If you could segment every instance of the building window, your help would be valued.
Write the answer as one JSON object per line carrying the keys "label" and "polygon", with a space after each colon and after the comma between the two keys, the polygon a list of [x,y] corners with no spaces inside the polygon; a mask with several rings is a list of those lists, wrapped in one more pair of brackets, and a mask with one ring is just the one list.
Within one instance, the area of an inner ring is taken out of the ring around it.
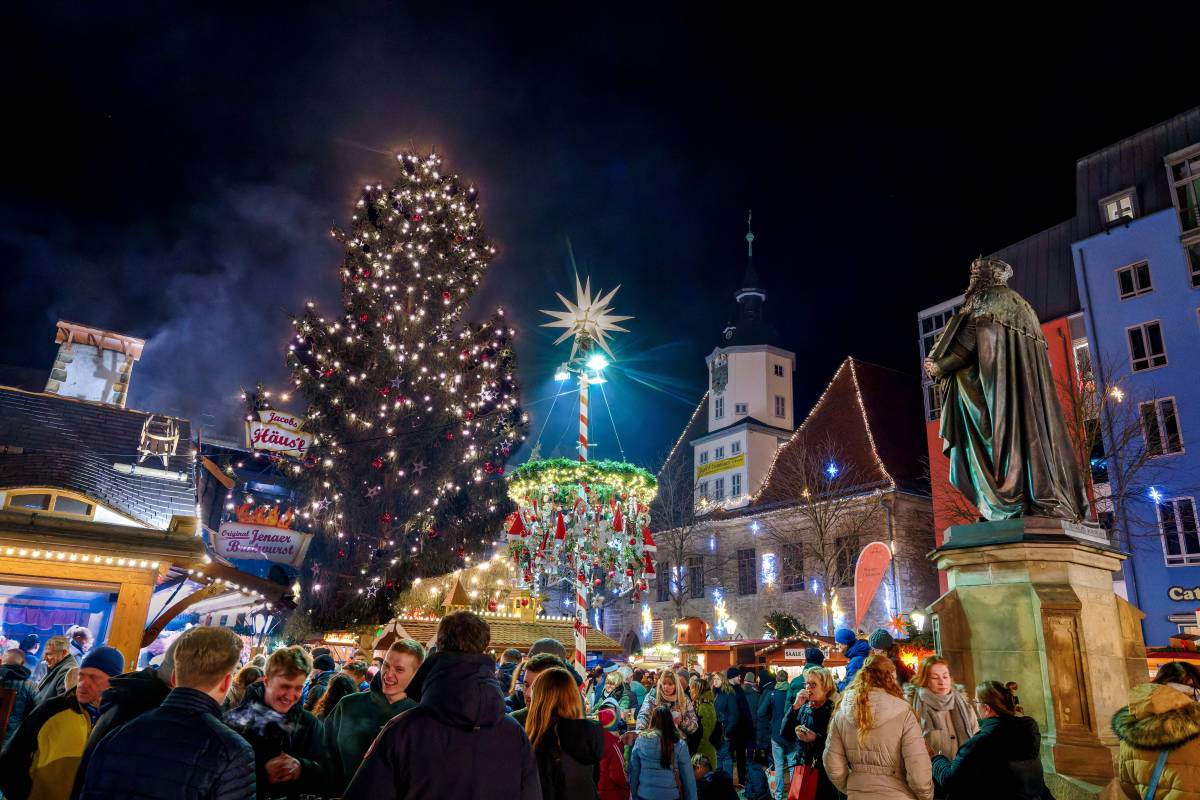
{"label": "building window", "polygon": [[1140,403],[1140,414],[1146,450],[1149,455],[1154,456],[1183,452],[1183,445],[1174,397]]}
{"label": "building window", "polygon": [[735,455],[741,452],[742,449],[740,441],[733,441],[730,446],[731,455]]}
{"label": "building window", "polygon": [[1158,514],[1166,562],[1169,565],[1200,564],[1200,534],[1197,530],[1197,521],[1194,498],[1189,497],[1163,501],[1158,504]]}
{"label": "building window", "polygon": [[735,403],[735,413],[740,415],[748,413],[748,403]]}
{"label": "building window", "polygon": [[737,554],[738,582],[738,595],[752,595],[757,593],[757,562],[755,549],[749,549],[738,549]]}
{"label": "building window", "polygon": [[[956,305],[919,319],[920,347],[922,360],[927,357],[941,332],[961,306]],[[923,368],[922,373],[925,390],[925,398],[926,416],[928,421],[934,421],[939,418],[941,406],[941,395],[937,383],[924,374]]]}
{"label": "building window", "polygon": [[1133,219],[1137,216],[1136,189],[1130,188],[1100,200],[1099,203],[1105,225],[1107,226]]}
{"label": "building window", "polygon": [[1132,368],[1134,372],[1165,366],[1167,361],[1161,329],[1159,321],[1154,321],[1127,329],[1130,351]]}
{"label": "building window", "polygon": [[724,414],[724,397],[718,397],[714,399],[714,417],[717,419],[723,418]]}
{"label": "building window", "polygon": [[657,602],[664,602],[670,600],[670,586],[672,578],[670,571],[670,563],[665,561],[658,561],[657,566],[656,597]]}
{"label": "building window", "polygon": [[740,473],[731,476],[731,490],[730,495],[734,498],[740,497],[742,493],[742,477]]}
{"label": "building window", "polygon": [[774,413],[777,418],[786,418],[786,409],[785,398],[777,394],[774,398]]}
{"label": "building window", "polygon": [[1193,288],[1200,288],[1200,240],[1184,244],[1190,271],[1190,283]]}
{"label": "building window", "polygon": [[704,573],[703,558],[699,556],[692,556],[687,558],[687,570],[686,574],[687,578],[689,597],[695,599],[702,598],[704,594]]}
{"label": "building window", "polygon": [[836,560],[835,589],[853,585],[855,566],[859,550],[857,537],[839,537],[835,540],[836,554]]}
{"label": "building window", "polygon": [[774,370],[774,375],[778,377],[784,377],[784,368],[782,364],[775,364],[773,368]]}
{"label": "building window", "polygon": [[1168,170],[1172,188],[1173,201],[1178,211],[1182,230],[1186,233],[1200,227],[1200,147],[1191,148],[1180,157],[1168,162]]}
{"label": "building window", "polygon": [[90,519],[94,517],[96,505],[85,498],[51,490],[37,490],[39,491],[11,492],[8,496],[4,507],[12,509],[30,510],[65,516],[85,518]]}
{"label": "building window", "polygon": [[709,458],[709,454],[707,450],[702,450],[699,455],[699,463],[704,464],[708,463]]}
{"label": "building window", "polygon": [[725,458],[725,450],[724,446],[719,446],[714,448],[714,454],[713,456],[714,460],[719,460]]}
{"label": "building window", "polygon": [[1152,292],[1150,269],[1147,260],[1116,270],[1119,295],[1122,300],[1127,299]]}
{"label": "building window", "polygon": [[803,574],[804,564],[802,546],[798,544],[785,544],[782,548],[781,585],[783,591],[798,591],[804,589],[804,578]]}
{"label": "building window", "polygon": [[720,501],[724,499],[725,493],[725,483],[724,478],[716,478],[714,481],[714,490],[713,499],[716,501]]}
{"label": "building window", "polygon": [[708,482],[706,481],[700,483],[698,488],[699,490],[699,495],[701,499],[708,499]]}

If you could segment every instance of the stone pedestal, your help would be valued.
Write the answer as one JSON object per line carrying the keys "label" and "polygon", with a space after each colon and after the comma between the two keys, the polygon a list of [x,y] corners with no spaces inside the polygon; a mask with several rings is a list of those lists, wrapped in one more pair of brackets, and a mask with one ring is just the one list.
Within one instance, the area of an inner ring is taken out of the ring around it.
{"label": "stone pedestal", "polygon": [[950,527],[944,545],[929,555],[948,576],[949,591],[930,606],[939,651],[950,663],[953,676],[970,688],[982,680],[1016,681],[1023,711],[1037,721],[1042,732],[1043,762],[1047,770],[1097,786],[1097,794],[1112,782],[1118,743],[1110,728],[1111,717],[1127,700],[1130,685],[1147,681],[1145,651],[1140,629],[1141,612],[1113,593],[1112,576],[1127,556],[1109,546],[1101,530],[1040,518]]}

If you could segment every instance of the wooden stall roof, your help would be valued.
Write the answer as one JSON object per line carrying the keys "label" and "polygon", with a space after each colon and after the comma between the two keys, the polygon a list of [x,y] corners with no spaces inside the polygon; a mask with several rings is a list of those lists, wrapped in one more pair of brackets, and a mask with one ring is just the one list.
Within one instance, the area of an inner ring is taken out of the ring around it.
{"label": "wooden stall roof", "polygon": [[[537,639],[553,638],[563,643],[569,652],[573,646],[573,623],[569,620],[537,619],[530,623],[516,618],[485,613],[480,615],[489,625],[491,632],[490,648],[497,651],[510,648],[527,651]],[[435,638],[439,619],[434,617],[420,617],[400,616],[385,624],[383,636],[375,643],[375,649],[386,649],[397,637],[410,638],[424,644]],[[618,654],[623,652],[623,647],[599,630],[589,626],[587,633],[587,646],[589,651]]]}

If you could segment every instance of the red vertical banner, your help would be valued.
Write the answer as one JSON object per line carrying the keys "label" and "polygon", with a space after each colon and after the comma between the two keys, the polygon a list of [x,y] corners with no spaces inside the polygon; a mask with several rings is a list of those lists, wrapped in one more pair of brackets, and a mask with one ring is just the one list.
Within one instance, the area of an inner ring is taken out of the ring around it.
{"label": "red vertical banner", "polygon": [[882,581],[891,559],[890,548],[884,542],[872,542],[863,549],[857,560],[855,570],[855,631],[859,630],[863,619]]}

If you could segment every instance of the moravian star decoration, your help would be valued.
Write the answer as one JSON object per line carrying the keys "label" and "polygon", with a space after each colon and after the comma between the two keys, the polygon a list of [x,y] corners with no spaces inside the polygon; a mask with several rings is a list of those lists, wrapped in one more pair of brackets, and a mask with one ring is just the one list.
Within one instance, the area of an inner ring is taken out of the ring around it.
{"label": "moravian star decoration", "polygon": [[614,358],[606,337],[609,332],[629,332],[617,323],[634,318],[630,316],[612,314],[609,305],[620,286],[616,287],[606,295],[599,289],[593,297],[590,285],[590,275],[582,286],[576,273],[576,300],[574,304],[560,293],[556,294],[567,310],[563,311],[541,310],[546,314],[556,319],[552,322],[543,323],[542,327],[566,328],[565,332],[555,341],[556,345],[574,336],[570,358],[575,358],[581,337],[587,337]]}

